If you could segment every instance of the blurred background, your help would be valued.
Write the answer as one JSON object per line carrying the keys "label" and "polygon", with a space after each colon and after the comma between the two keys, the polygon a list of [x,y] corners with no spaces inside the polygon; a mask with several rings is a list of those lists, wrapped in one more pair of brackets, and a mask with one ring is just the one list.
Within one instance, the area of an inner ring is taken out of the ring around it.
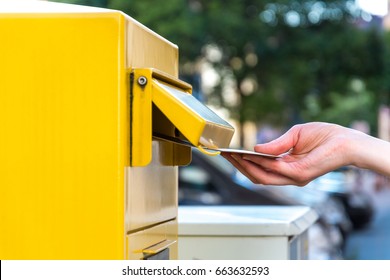
{"label": "blurred background", "polygon": [[[126,0],[65,0],[61,2],[111,8],[121,10],[180,47],[180,78],[193,85],[193,94],[228,120],[235,127],[237,132],[231,146],[252,150],[255,144],[269,141],[279,136],[294,124],[312,121],[327,121],[354,128],[389,141],[390,135],[390,20],[387,0],[336,0],[324,1],[302,0],[246,0],[234,1],[212,0]],[[302,189],[294,186],[276,187],[254,185],[221,158],[205,157],[194,150],[193,163],[180,169],[179,204],[184,205],[310,205],[320,214],[320,219],[311,232],[311,259],[390,259],[390,191],[388,179],[371,172],[349,167],[327,174]]]}

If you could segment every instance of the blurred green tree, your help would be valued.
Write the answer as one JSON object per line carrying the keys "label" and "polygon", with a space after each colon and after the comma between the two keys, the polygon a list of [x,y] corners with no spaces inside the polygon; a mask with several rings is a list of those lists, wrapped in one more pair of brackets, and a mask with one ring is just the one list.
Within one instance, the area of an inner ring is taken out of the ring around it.
{"label": "blurred green tree", "polygon": [[[285,126],[304,121],[322,120],[347,125],[355,119],[367,120],[375,130],[377,107],[380,102],[389,102],[388,94],[389,90],[390,60],[389,49],[385,46],[383,33],[370,16],[356,7],[353,0],[332,0],[326,1],[306,0],[302,1],[292,0],[249,0],[233,1],[211,0],[169,0],[163,1],[153,0],[135,1],[107,0],[108,8],[120,9],[169,40],[179,45],[180,51],[181,75],[186,78],[201,74],[204,81],[211,79],[209,86],[204,88],[209,103],[228,108],[232,117],[238,120],[240,124],[250,121]],[[87,0],[74,1],[85,5]],[[244,135],[241,131],[241,145],[244,141]]]}
{"label": "blurred green tree", "polygon": [[60,2],[65,3],[82,5],[100,7],[107,7],[108,3],[109,0],[55,0],[51,2]]}
{"label": "blurred green tree", "polygon": [[381,96],[381,103],[388,105],[390,104],[390,32],[388,31],[387,31],[384,36],[384,60],[383,58],[384,64],[384,71],[383,80],[384,88],[383,93]]}
{"label": "blurred green tree", "polygon": [[[356,118],[369,121],[372,127],[376,127],[376,109],[383,90],[384,51],[382,35],[377,28],[363,28],[362,25],[369,25],[363,20],[369,16],[359,10],[351,0],[318,1],[296,1],[292,0],[274,1],[255,0],[235,1],[207,0],[175,0],[165,1],[163,5],[157,0],[141,1],[126,1],[112,0],[109,6],[121,9],[149,27],[180,46],[182,67],[182,71],[189,71],[188,64],[200,61],[209,63],[217,72],[219,76],[207,101],[230,109],[232,116],[242,124],[247,121],[264,122],[281,125],[290,125],[296,122],[304,121],[323,120],[348,125]],[[362,83],[360,91],[351,86]],[[244,142],[243,132],[240,143]]]}

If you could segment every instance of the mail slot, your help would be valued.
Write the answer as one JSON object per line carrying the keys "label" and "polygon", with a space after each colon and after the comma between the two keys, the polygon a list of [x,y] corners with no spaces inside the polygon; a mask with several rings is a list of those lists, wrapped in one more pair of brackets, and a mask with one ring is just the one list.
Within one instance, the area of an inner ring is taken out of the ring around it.
{"label": "mail slot", "polygon": [[178,47],[119,11],[65,4],[36,1],[22,3],[1,1],[0,6],[0,33],[2,40],[0,47],[0,130],[0,259],[146,259],[177,258],[177,211],[178,166],[188,164],[191,159],[191,148],[179,143],[183,141],[201,149],[209,147],[228,147],[234,131],[230,125],[193,97],[190,85],[178,79]]}

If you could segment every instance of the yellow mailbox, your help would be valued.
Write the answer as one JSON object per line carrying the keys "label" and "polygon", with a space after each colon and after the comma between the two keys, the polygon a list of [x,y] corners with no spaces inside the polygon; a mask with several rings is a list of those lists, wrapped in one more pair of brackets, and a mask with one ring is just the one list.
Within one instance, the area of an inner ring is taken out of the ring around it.
{"label": "yellow mailbox", "polygon": [[191,86],[178,79],[178,50],[176,46],[119,11],[73,5],[45,2],[21,3],[10,1],[0,3],[0,259],[118,259],[177,258],[177,202],[178,166],[190,162],[191,148],[163,140],[172,138],[203,147],[228,147],[234,129],[210,110],[192,97]]}

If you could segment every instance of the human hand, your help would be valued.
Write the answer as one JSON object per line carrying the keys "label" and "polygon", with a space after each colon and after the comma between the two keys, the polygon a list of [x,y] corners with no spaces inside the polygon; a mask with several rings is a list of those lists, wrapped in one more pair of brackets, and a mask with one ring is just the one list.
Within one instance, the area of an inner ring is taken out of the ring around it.
{"label": "human hand", "polygon": [[255,152],[277,155],[289,152],[280,158],[274,159],[252,155],[242,155],[223,153],[221,154],[254,183],[270,185],[293,185],[304,186],[315,178],[328,172],[345,165],[354,164],[354,155],[363,143],[367,136],[366,134],[334,124],[324,123],[309,123],[295,126],[279,138],[266,144],[259,144],[254,147]]}

